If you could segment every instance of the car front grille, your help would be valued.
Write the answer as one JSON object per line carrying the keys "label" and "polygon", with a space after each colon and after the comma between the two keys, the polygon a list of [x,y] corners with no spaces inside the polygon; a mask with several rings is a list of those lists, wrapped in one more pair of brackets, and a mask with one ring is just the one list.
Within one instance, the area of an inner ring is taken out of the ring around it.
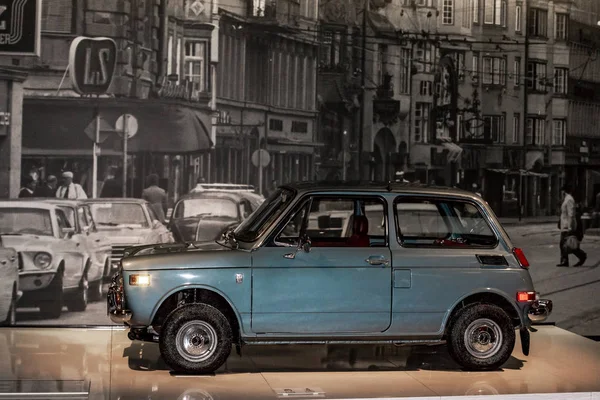
{"label": "car front grille", "polygon": [[125,249],[132,246],[136,246],[133,244],[129,245],[121,245],[115,246],[114,244],[112,247],[111,256],[111,260],[114,264],[120,261],[124,254]]}

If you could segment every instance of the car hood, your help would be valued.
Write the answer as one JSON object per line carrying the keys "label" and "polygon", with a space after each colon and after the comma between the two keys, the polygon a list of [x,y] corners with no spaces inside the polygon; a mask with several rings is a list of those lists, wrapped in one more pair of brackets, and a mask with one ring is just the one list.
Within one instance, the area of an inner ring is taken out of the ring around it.
{"label": "car hood", "polygon": [[235,249],[221,245],[215,242],[207,242],[205,243],[179,243],[156,245],[137,246],[127,249],[126,255],[122,260],[122,265],[124,270],[146,270],[175,268],[179,269],[186,268],[194,269],[199,268],[238,267],[251,267],[251,253],[247,251]]}
{"label": "car hood", "polygon": [[21,234],[17,235],[9,234],[1,234],[4,247],[13,248],[17,251],[21,252],[24,251],[36,251],[40,249],[50,250],[52,245],[56,245],[57,239],[53,237],[41,235]]}
{"label": "car hood", "polygon": [[[197,241],[206,242],[211,242],[218,239],[223,231],[227,228],[237,225],[238,221],[232,218],[224,218],[190,217],[188,218],[176,219],[171,222],[171,230],[178,241],[183,242]],[[198,231],[198,237],[195,236]]]}
{"label": "car hood", "polygon": [[152,229],[148,228],[132,228],[112,227],[107,229],[103,227],[103,228],[98,230],[98,232],[106,236],[112,245],[119,245],[121,244],[126,245],[137,244],[141,244],[145,243],[145,239],[152,234]]}

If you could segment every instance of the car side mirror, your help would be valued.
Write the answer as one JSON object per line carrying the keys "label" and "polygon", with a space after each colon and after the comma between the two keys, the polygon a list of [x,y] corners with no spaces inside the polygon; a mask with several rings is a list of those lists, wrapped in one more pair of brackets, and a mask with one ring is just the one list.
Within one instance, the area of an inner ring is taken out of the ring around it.
{"label": "car side mirror", "polygon": [[152,226],[153,229],[157,229],[161,227],[162,226],[164,226],[163,223],[162,223],[158,220],[154,220]]}
{"label": "car side mirror", "polygon": [[284,258],[291,259],[295,259],[298,253],[298,252],[303,251],[308,254],[311,250],[311,242],[310,238],[306,235],[303,235],[303,236],[299,238],[299,242],[297,247],[292,253],[288,253],[284,254]]}
{"label": "car side mirror", "polygon": [[311,239],[306,235],[304,235],[304,236],[300,238],[299,249],[301,249],[306,253],[310,253],[312,245]]}
{"label": "car side mirror", "polygon": [[62,228],[62,233],[64,237],[72,237],[75,232],[75,228],[71,227],[64,227],[66,228]]}

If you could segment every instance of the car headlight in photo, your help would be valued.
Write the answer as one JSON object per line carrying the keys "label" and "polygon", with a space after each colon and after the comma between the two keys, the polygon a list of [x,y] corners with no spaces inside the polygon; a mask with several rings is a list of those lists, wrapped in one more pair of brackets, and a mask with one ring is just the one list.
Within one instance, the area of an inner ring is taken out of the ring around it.
{"label": "car headlight in photo", "polygon": [[51,267],[52,263],[52,256],[48,253],[44,252],[40,252],[35,255],[33,260],[36,267],[42,269],[47,269]]}

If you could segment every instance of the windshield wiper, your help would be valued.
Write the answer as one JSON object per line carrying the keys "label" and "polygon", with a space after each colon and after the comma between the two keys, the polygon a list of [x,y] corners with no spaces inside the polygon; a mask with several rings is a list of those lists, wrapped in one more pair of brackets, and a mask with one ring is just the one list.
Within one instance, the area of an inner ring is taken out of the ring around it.
{"label": "windshield wiper", "polygon": [[110,222],[99,222],[96,224],[104,226],[116,226],[120,225],[118,223]]}

